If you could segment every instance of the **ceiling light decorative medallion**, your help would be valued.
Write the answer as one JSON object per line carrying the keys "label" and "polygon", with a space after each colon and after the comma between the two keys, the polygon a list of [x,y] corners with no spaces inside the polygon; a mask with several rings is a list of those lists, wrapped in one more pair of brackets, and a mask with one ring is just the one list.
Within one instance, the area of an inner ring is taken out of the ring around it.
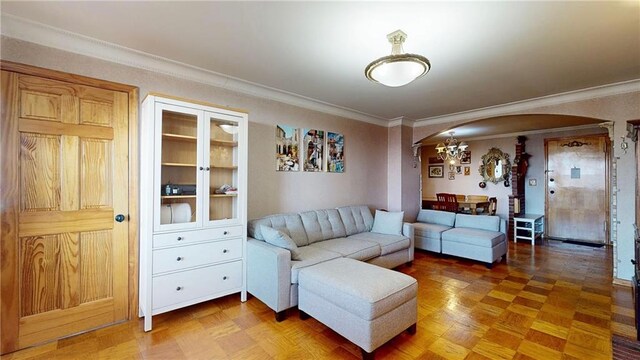
{"label": "ceiling light decorative medallion", "polygon": [[387,34],[387,38],[392,45],[392,50],[391,55],[385,56],[371,62],[365,69],[365,76],[370,80],[391,87],[398,87],[406,85],[418,78],[423,76],[430,70],[431,66],[429,60],[425,57],[420,55],[404,53],[402,45],[407,38],[407,34],[400,30]]}
{"label": "ceiling light decorative medallion", "polygon": [[438,157],[443,160],[447,161],[451,164],[455,163],[456,160],[460,160],[463,156],[464,151],[469,147],[464,141],[460,142],[454,138],[454,132],[452,131],[448,133],[450,134],[450,138],[445,140],[446,145],[442,143],[437,144],[436,148]]}

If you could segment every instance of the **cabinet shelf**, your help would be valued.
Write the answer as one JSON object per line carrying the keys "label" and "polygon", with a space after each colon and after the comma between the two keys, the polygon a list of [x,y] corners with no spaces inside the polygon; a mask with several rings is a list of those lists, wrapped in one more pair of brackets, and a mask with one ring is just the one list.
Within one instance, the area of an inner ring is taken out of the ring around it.
{"label": "cabinet shelf", "polygon": [[235,170],[239,167],[235,166],[211,166],[211,168],[218,169],[222,169]]}
{"label": "cabinet shelf", "polygon": [[235,141],[219,140],[211,139],[210,142],[212,145],[225,146],[231,147],[235,147],[239,144]]}
{"label": "cabinet shelf", "polygon": [[167,196],[161,196],[161,199],[179,199],[192,198],[196,198],[196,195],[169,195]]}
{"label": "cabinet shelf", "polygon": [[217,197],[237,197],[237,194],[212,194],[209,196],[214,198]]}
{"label": "cabinet shelf", "polygon": [[162,136],[164,140],[182,141],[185,142],[195,142],[197,141],[197,137],[193,136],[184,135],[168,133],[163,133]]}
{"label": "cabinet shelf", "polygon": [[168,163],[164,163],[160,164],[163,166],[180,167],[194,167],[198,166],[196,164],[184,163],[172,163],[166,162]]}

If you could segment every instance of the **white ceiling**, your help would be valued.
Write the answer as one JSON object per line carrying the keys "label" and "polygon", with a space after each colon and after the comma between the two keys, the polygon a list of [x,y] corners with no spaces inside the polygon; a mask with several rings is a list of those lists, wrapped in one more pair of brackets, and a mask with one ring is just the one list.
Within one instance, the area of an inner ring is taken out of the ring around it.
{"label": "white ceiling", "polygon": [[[1,2],[1,12],[90,37],[299,95],[387,120],[400,117],[417,120],[640,78],[640,0],[599,2],[343,2]],[[391,53],[385,36],[398,28],[409,34],[403,50],[427,56],[433,67],[426,76],[403,88],[389,88],[368,81],[364,76],[364,67],[374,59]]]}

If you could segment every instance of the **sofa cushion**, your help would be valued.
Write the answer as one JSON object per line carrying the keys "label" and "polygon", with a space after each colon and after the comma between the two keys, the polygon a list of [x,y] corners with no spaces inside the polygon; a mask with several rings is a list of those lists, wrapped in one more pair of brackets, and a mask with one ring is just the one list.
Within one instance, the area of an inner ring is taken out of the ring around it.
{"label": "sofa cushion", "polygon": [[260,230],[259,225],[264,225],[280,231],[286,234],[295,242],[297,246],[303,246],[308,245],[309,242],[301,219],[299,214],[277,214],[258,219],[248,221],[248,235],[256,239],[264,241],[264,237]]}
{"label": "sofa cushion", "polygon": [[407,237],[402,235],[389,235],[370,232],[365,232],[356,234],[349,237],[346,239],[355,240],[364,240],[372,242],[378,243],[381,249],[380,255],[384,255],[392,253],[403,250],[409,248],[411,244],[411,240]]}
{"label": "sofa cushion", "polygon": [[403,224],[404,212],[403,211],[397,212],[391,212],[376,210],[373,224],[371,230],[371,232],[383,234],[396,235],[402,235],[402,228]]}
{"label": "sofa cushion", "polygon": [[347,236],[353,235],[361,232],[370,231],[373,224],[373,217],[370,210],[367,206],[362,205],[360,206],[346,206],[337,208],[341,218],[345,226]]}
{"label": "sofa cushion", "polygon": [[480,229],[494,231],[500,231],[500,216],[480,216],[474,215],[456,214],[455,227]]}
{"label": "sofa cushion", "polygon": [[453,227],[438,224],[424,223],[416,222],[418,223],[413,223],[415,235],[416,236],[440,240],[443,232],[448,230]]}
{"label": "sofa cushion", "polygon": [[316,210],[299,213],[306,232],[310,244],[320,241],[325,240],[342,237],[346,237],[346,232],[345,227],[339,214],[336,209],[329,209],[325,210]]}
{"label": "sofa cushion", "polygon": [[417,218],[417,222],[426,223],[436,224],[451,227],[453,227],[456,220],[456,213],[434,210],[429,210],[425,209],[419,211]]}
{"label": "sofa cushion", "polygon": [[381,255],[381,246],[376,242],[359,239],[354,239],[353,237],[345,238],[343,237],[314,243],[309,246],[339,253],[344,257],[346,257],[358,260],[365,261]]}
{"label": "sofa cushion", "polygon": [[289,250],[291,253],[291,260],[300,260],[300,254],[298,250],[298,247],[292,239],[287,235],[280,231],[264,225],[259,225],[260,231],[264,237],[266,242],[272,245]]}
{"label": "sofa cushion", "polygon": [[330,251],[316,247],[308,246],[299,247],[299,251],[301,260],[299,261],[292,261],[291,272],[291,284],[298,284],[298,274],[301,269],[306,267],[315,265],[323,262],[342,257],[341,253]]}
{"label": "sofa cushion", "polygon": [[494,231],[469,228],[460,228],[456,227],[442,233],[442,241],[462,243],[485,247],[493,247],[505,241],[505,234],[498,231]]}

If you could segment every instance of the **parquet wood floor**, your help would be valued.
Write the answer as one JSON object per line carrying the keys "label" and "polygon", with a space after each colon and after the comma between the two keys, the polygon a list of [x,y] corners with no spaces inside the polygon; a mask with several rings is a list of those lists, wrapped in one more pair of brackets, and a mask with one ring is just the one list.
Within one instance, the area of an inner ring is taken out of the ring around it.
{"label": "parquet wood floor", "polygon": [[[418,331],[415,335],[401,334],[379,349],[376,354],[376,359],[612,359],[611,332],[630,337],[634,336],[631,288],[611,285],[611,250],[607,248],[593,248],[550,241],[533,247],[528,243],[509,244],[509,261],[496,265],[490,270],[475,262],[418,251],[412,267],[401,266],[399,270],[418,279],[419,287]],[[280,323],[275,322],[273,312],[254,297],[242,305],[238,296],[234,295],[154,317],[154,330],[148,333],[142,332],[142,321],[135,320],[3,356],[2,360],[31,359],[360,359],[358,348],[314,319],[303,321],[299,319],[297,310],[290,311],[288,318]]]}

